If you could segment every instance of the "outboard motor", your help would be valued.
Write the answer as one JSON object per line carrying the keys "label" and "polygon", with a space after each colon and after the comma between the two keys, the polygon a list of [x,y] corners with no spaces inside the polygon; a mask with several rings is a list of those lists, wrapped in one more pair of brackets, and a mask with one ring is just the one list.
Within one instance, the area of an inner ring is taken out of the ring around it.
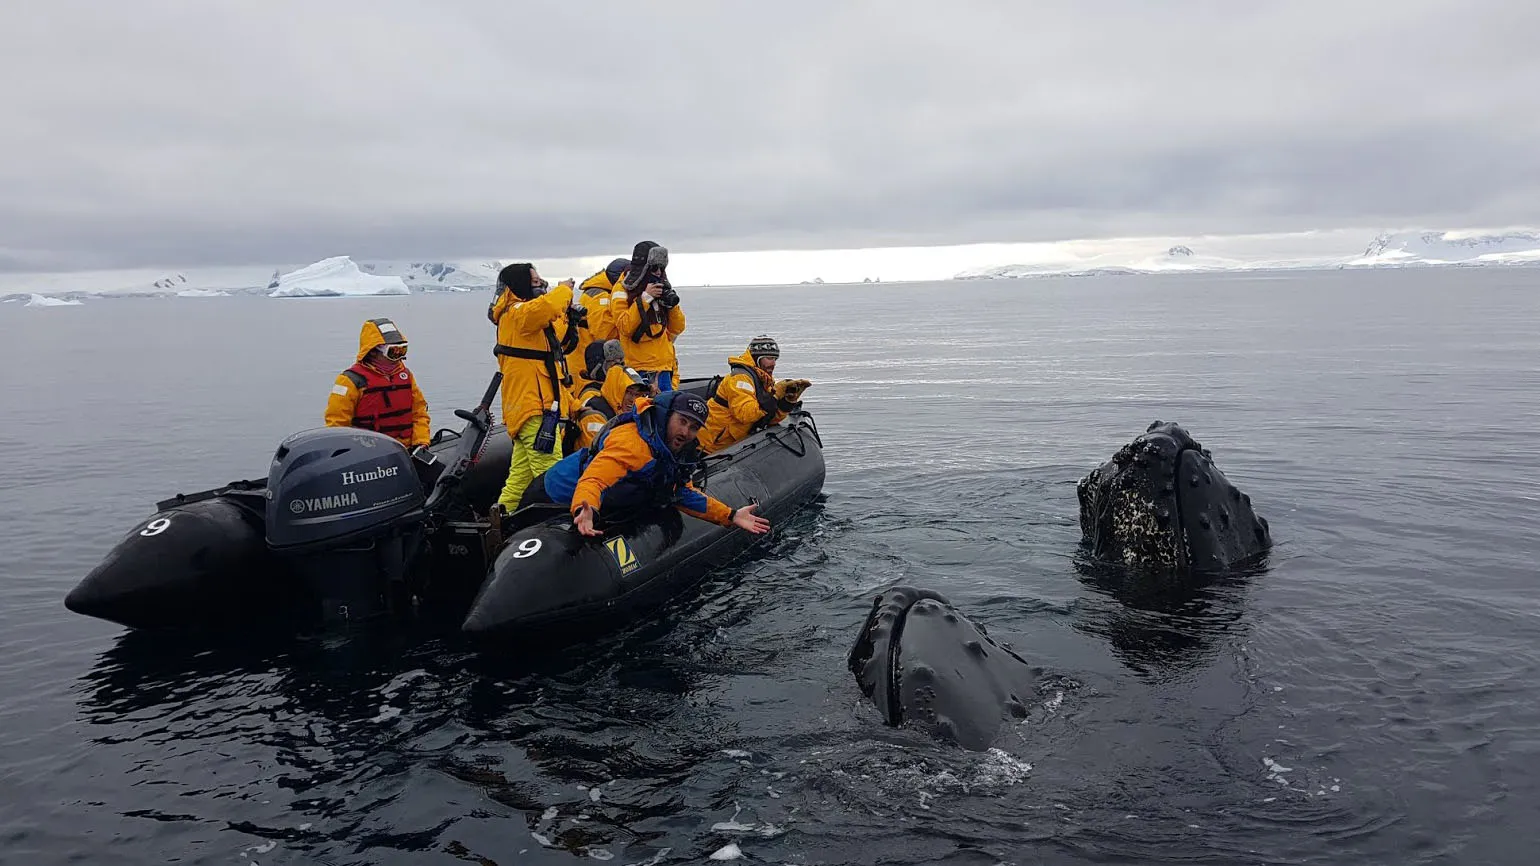
{"label": "outboard motor", "polygon": [[269,549],[290,561],[301,580],[318,597],[323,623],[358,621],[384,614],[407,598],[407,572],[423,531],[425,493],[412,457],[403,445],[386,434],[355,428],[324,427],[295,434],[284,441],[274,455],[267,483],[266,538]]}

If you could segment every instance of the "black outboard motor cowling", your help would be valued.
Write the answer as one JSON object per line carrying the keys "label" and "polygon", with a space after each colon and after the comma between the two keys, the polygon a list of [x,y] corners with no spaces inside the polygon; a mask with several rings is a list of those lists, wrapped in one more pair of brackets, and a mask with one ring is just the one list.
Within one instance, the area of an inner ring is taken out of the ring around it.
{"label": "black outboard motor cowling", "polygon": [[355,621],[383,614],[406,597],[406,552],[414,548],[423,529],[425,494],[408,450],[391,436],[363,429],[327,427],[302,432],[285,439],[274,455],[267,483],[266,538],[270,550],[292,561],[301,578],[317,596],[323,621]]}

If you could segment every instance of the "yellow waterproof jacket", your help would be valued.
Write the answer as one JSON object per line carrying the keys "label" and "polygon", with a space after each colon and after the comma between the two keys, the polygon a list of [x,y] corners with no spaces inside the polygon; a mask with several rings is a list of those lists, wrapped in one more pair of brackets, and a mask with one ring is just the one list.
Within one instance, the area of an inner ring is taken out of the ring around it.
{"label": "yellow waterproof jacket", "polygon": [[[388,342],[381,325],[393,331],[390,342],[403,342],[404,336],[389,319],[367,320],[361,328],[355,365],[337,376],[330,392],[323,418],[326,427],[395,427],[410,423],[410,430],[381,429],[409,446],[427,445],[431,437],[431,425],[428,405],[410,370],[402,363],[390,375],[364,362],[370,351]],[[360,400],[366,387],[371,392],[363,405],[367,415],[388,414],[395,417],[368,424],[355,424]],[[399,409],[392,401],[392,393],[404,397],[402,383],[410,386],[410,413],[400,414],[401,410],[407,408],[406,401],[400,401]],[[392,377],[392,389],[370,388],[367,382]]]}
{"label": "yellow waterproof jacket", "polygon": [[613,287],[608,278],[606,271],[601,270],[583,282],[579,287],[581,294],[579,299],[587,314],[588,327],[579,329],[577,346],[567,355],[569,370],[580,371],[585,369],[585,354],[589,345],[596,340],[601,341],[618,338],[612,309],[611,291]]}
{"label": "yellow waterproof jacket", "polygon": [[708,418],[696,436],[702,453],[709,454],[727,447],[742,439],[757,427],[770,426],[783,420],[788,412],[778,404],[773,390],[775,382],[772,376],[757,366],[746,350],[743,354],[727,359],[732,372],[721,380],[714,394],[708,401]]}
{"label": "yellow waterproof jacket", "polygon": [[601,387],[601,395],[610,408],[612,415],[620,412],[621,405],[624,400],[626,390],[635,384],[624,367],[618,365],[610,368]]}
{"label": "yellow waterproof jacket", "polygon": [[611,293],[614,322],[625,353],[625,364],[639,371],[672,371],[678,379],[678,366],[674,342],[687,326],[681,306],[676,306],[669,311],[666,323],[661,329],[656,325],[650,328],[651,333],[643,333],[641,340],[633,339],[641,324],[644,306],[656,302],[651,299],[630,298],[622,284]]}
{"label": "yellow waterproof jacket", "polygon": [[606,416],[589,406],[589,401],[602,393],[602,383],[591,380],[584,376],[576,376],[571,395],[569,418],[571,423],[571,433],[564,453],[570,454],[578,448],[591,444],[593,438],[608,420]]}
{"label": "yellow waterproof jacket", "polygon": [[[578,395],[573,421],[576,427],[576,447],[588,447],[608,420],[619,412],[624,399],[626,390],[634,384],[632,379],[622,366],[616,365],[607,371],[605,380],[596,390],[591,387],[595,384],[586,380],[585,390]],[[591,405],[589,401],[596,393],[602,398],[606,412]]]}
{"label": "yellow waterproof jacket", "polygon": [[[573,291],[570,286],[559,285],[531,300],[522,300],[507,290],[500,294],[488,314],[497,327],[497,346],[495,351],[502,374],[501,393],[503,419],[511,436],[516,436],[520,428],[531,418],[537,416],[554,401],[559,402],[561,414],[566,417],[570,410],[569,376],[565,357],[559,351],[559,343],[566,333],[566,310],[570,305]],[[556,369],[557,381],[552,382],[551,365]],[[551,343],[552,335],[558,344],[554,348]]]}
{"label": "yellow waterproof jacket", "polygon": [[[597,512],[601,511],[606,491],[635,476],[644,484],[650,482],[659,468],[660,454],[666,448],[658,438],[653,443],[644,438],[636,422],[615,427],[608,433],[600,451],[591,458],[582,470],[571,495],[570,510],[574,515],[585,504]],[[686,478],[678,478],[674,487],[674,505],[683,513],[723,526],[730,525],[735,509],[699,490]],[[579,464],[565,463],[549,471],[560,476],[564,472],[573,473]],[[634,408],[639,414],[649,407],[650,398],[640,398]],[[672,461],[672,455],[664,455],[664,459]]]}

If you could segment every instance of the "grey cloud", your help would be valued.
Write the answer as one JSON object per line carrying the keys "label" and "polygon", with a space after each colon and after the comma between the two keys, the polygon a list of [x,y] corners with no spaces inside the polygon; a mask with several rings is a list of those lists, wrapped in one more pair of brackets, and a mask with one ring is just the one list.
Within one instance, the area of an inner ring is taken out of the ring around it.
{"label": "grey cloud", "polygon": [[605,255],[648,236],[682,251],[1038,240],[1141,234],[1278,231],[1370,224],[1485,224],[1532,221],[1540,186],[1539,115],[1528,108],[1540,83],[1540,56],[1530,45],[1540,7],[1512,2],[1398,2],[1008,4],[995,2],[556,4],[349,2],[287,6],[246,1],[194,7],[166,0],[122,4],[53,0],[0,11],[0,75],[23,84],[0,97],[0,243],[8,250],[0,269],[291,262],[344,252],[367,258]]}

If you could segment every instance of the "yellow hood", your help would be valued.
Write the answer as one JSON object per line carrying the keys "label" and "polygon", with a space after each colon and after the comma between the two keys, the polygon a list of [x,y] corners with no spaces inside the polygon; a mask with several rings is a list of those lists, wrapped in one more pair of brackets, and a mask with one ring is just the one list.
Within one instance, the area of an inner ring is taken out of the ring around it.
{"label": "yellow hood", "polygon": [[609,279],[606,272],[602,270],[588,278],[578,287],[580,292],[592,288],[599,288],[605,292],[609,292],[613,289],[613,285]]}
{"label": "yellow hood", "polygon": [[362,326],[359,337],[359,346],[356,360],[361,361],[376,347],[386,344],[406,344],[407,340],[404,335],[389,318],[378,318],[366,321]]}
{"label": "yellow hood", "polygon": [[621,410],[621,406],[626,390],[635,383],[623,365],[616,365],[609,369],[601,389],[601,395],[617,415]]}
{"label": "yellow hood", "polygon": [[768,385],[773,383],[773,379],[770,374],[758,367],[753,357],[752,357],[746,349],[742,354],[728,359],[728,364],[740,364],[753,369],[758,375],[760,379]]}

